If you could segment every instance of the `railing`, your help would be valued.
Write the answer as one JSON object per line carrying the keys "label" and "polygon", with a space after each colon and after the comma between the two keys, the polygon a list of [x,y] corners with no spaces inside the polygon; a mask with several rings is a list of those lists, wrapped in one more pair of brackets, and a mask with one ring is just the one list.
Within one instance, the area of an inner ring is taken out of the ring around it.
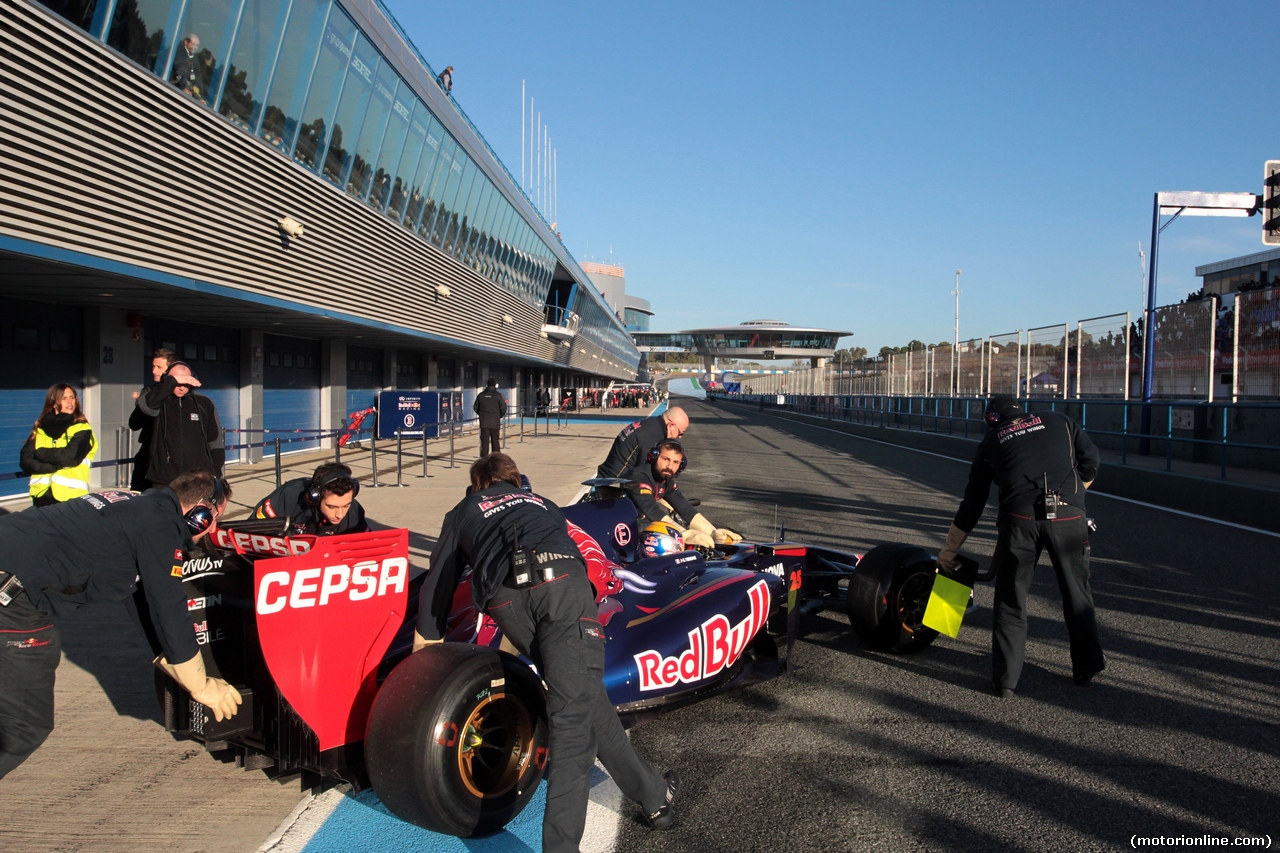
{"label": "railing", "polygon": [[[1152,451],[1146,458],[1164,458],[1164,470],[1173,472],[1175,462],[1217,465],[1219,478],[1227,480],[1230,470],[1280,471],[1280,404],[1210,402],[1198,401],[1162,401],[1155,403],[1094,399],[1029,398],[1021,402],[1029,410],[1063,411],[1078,420],[1098,446],[1120,453],[1121,464],[1130,464],[1143,438],[1151,441]],[[785,396],[735,395],[721,399],[755,406],[762,410],[781,410],[875,427],[936,433],[977,440],[986,432],[983,398],[870,395]],[[1141,409],[1149,405],[1153,410],[1151,432],[1141,432]]]}

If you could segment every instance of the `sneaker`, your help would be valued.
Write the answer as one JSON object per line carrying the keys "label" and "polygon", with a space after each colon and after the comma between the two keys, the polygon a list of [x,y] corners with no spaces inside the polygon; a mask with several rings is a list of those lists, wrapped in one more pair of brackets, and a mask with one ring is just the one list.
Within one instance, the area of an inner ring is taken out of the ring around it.
{"label": "sneaker", "polygon": [[651,829],[658,830],[665,830],[673,826],[675,821],[674,802],[680,786],[679,775],[673,770],[669,770],[663,777],[667,785],[665,801],[656,811],[645,815],[646,821]]}

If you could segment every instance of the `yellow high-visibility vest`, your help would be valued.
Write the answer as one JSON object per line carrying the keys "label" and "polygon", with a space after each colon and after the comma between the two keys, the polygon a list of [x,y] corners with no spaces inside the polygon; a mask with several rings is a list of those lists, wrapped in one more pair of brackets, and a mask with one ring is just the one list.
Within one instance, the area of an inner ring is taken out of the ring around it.
{"label": "yellow high-visibility vest", "polygon": [[78,466],[60,469],[52,474],[37,474],[30,477],[29,495],[33,498],[40,497],[51,489],[55,500],[62,502],[88,493],[91,462],[96,454],[97,444],[88,423],[75,423],[58,439],[52,439],[42,430],[37,430],[35,437],[35,449],[66,447],[74,435],[83,431],[90,431],[90,450]]}

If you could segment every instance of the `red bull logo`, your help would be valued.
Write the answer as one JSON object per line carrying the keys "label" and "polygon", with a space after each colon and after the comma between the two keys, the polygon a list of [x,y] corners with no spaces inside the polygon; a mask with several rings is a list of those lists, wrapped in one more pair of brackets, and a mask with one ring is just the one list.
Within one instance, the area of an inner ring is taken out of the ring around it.
{"label": "red bull logo", "polygon": [[770,595],[766,581],[760,580],[748,592],[751,609],[749,615],[735,626],[722,614],[717,614],[689,633],[689,648],[677,656],[665,657],[655,649],[634,655],[639,673],[639,686],[641,691],[665,689],[681,683],[696,683],[715,676],[736,662],[752,639],[764,626],[767,620],[770,601]]}

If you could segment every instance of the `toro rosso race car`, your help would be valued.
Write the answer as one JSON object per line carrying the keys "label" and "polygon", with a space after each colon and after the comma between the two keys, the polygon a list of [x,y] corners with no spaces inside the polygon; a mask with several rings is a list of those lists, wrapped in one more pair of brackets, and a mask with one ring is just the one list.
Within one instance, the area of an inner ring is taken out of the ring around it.
{"label": "toro rosso race car", "polygon": [[[549,757],[544,691],[530,662],[500,650],[501,634],[492,620],[474,610],[466,577],[458,587],[446,642],[410,654],[421,576],[409,566],[407,529],[329,537],[283,536],[274,520],[230,522],[183,565],[189,609],[208,670],[237,686],[245,701],[236,717],[219,722],[166,675],[156,675],[166,729],[192,737],[221,759],[274,776],[300,775],[305,788],[343,779],[359,789],[371,785],[392,813],[428,829],[463,837],[495,833],[519,813],[534,794]],[[920,623],[935,573],[933,556],[911,545],[882,545],[863,556],[790,542],[748,543],[638,559],[635,508],[626,499],[583,502],[564,510],[590,571],[607,639],[605,680],[610,698],[626,721],[633,724],[669,708],[783,673],[799,630],[801,612],[828,608],[847,612],[853,629],[873,649],[902,652],[922,649],[937,635]]]}

